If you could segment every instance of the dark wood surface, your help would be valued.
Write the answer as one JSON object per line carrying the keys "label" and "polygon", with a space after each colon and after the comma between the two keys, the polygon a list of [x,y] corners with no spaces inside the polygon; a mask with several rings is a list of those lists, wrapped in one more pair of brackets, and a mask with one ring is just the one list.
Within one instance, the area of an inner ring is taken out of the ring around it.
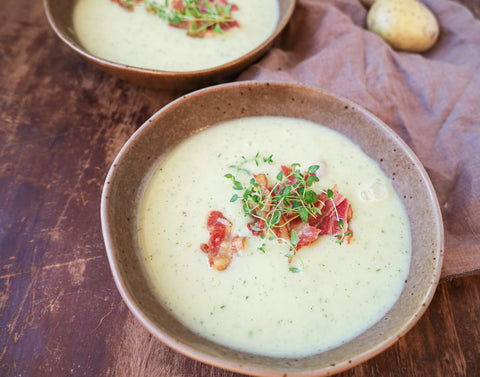
{"label": "dark wood surface", "polygon": [[[0,376],[223,376],[236,377],[240,375],[196,362],[174,352],[155,339],[136,321],[123,302],[112,279],[101,236],[99,212],[100,194],[107,170],[124,142],[153,113],[178,95],[136,87],[103,73],[84,62],[63,45],[48,26],[40,1],[3,0],[0,13],[0,284]],[[385,352],[340,376],[480,376],[480,276],[469,276],[441,283],[427,312],[407,335]],[[478,17],[478,2],[465,0]]]}

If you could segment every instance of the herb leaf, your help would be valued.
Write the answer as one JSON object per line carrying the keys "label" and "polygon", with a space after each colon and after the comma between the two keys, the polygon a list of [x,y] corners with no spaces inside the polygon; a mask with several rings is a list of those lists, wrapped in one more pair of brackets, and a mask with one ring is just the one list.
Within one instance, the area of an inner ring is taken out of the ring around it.
{"label": "herb leaf", "polygon": [[297,232],[294,230],[291,231],[290,240],[291,242],[294,247],[296,247],[298,245],[299,239]]}

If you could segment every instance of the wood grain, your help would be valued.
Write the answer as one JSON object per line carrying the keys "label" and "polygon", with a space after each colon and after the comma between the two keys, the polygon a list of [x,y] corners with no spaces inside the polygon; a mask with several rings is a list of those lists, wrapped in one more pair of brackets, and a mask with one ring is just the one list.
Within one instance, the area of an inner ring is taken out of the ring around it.
{"label": "wood grain", "polygon": [[[41,2],[22,0],[5,0],[0,15],[0,190],[0,376],[182,376],[241,377],[236,374],[193,361],[171,350],[150,335],[135,319],[123,303],[111,276],[101,237],[99,211],[100,193],[107,170],[121,147],[135,129],[157,110],[180,94],[136,87],[105,74],[81,60],[62,44],[47,25]],[[480,275],[441,283],[429,309],[412,331],[384,353],[339,376],[480,376]],[[479,4],[469,2],[477,10]]]}

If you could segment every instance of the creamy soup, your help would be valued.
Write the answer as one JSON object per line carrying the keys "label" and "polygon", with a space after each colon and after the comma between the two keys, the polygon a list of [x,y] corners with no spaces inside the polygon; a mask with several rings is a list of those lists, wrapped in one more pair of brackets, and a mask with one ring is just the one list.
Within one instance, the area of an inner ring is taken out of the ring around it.
{"label": "creamy soup", "polygon": [[[232,61],[254,49],[266,40],[276,28],[279,12],[277,0],[237,0],[233,3],[239,7],[232,14],[240,26],[211,37],[199,38],[188,37],[184,29],[175,28],[151,13],[146,12],[142,4],[137,6],[133,12],[129,12],[110,0],[79,0],[75,8],[73,19],[75,31],[82,45],[93,55],[118,63],[142,68],[172,71],[192,71],[210,68]],[[163,0],[156,2],[163,5]]]}
{"label": "creamy soup", "polygon": [[[360,334],[384,316],[398,298],[409,270],[411,247],[409,222],[402,204],[389,180],[376,163],[346,137],[328,128],[303,120],[280,117],[251,117],[228,122],[204,130],[189,138],[161,159],[158,166],[147,179],[139,211],[138,232],[144,269],[159,300],[184,324],[202,336],[234,348],[263,355],[297,357],[321,352],[340,345]],[[301,248],[290,263],[285,256],[289,251],[288,245],[254,236],[247,228],[250,219],[243,214],[241,201],[231,202],[233,182],[224,176],[232,170],[231,166],[258,154],[262,156],[272,156],[272,164],[248,162],[241,166],[254,174],[264,172],[273,180],[281,166],[299,163],[306,168],[311,164],[322,163],[322,176],[313,186],[319,189],[335,186],[350,201],[353,211],[350,227],[354,236],[349,243],[337,244],[335,237],[323,236],[311,245]],[[220,271],[211,268],[200,245],[209,239],[205,221],[211,210],[221,211],[233,224],[233,232],[246,237],[245,249],[234,256],[227,269]]]}

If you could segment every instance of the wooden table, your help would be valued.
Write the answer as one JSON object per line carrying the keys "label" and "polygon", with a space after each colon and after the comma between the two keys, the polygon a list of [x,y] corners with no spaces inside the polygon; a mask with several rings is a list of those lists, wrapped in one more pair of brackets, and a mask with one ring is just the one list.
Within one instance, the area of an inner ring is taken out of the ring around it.
{"label": "wooden table", "polygon": [[[136,87],[103,73],[81,60],[59,41],[47,24],[40,1],[3,0],[0,16],[0,262],[0,376],[235,376],[239,375],[193,361],[171,350],[150,335],[126,308],[113,282],[102,241],[99,215],[100,193],[107,170],[124,142],[154,112],[174,98],[175,94]],[[430,307],[417,325],[402,340],[380,355],[340,376],[480,376],[480,276],[472,276],[441,283]],[[478,2],[465,0],[466,4],[478,13]]]}

